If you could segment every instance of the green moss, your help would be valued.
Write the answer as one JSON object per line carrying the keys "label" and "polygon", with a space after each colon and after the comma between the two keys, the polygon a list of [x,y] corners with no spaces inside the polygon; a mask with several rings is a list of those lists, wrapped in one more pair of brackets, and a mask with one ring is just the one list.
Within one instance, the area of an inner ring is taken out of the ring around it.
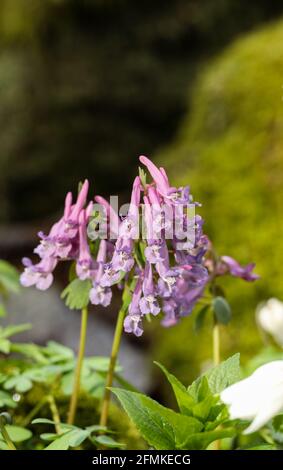
{"label": "green moss", "polygon": [[[240,349],[244,359],[256,350],[260,342],[254,321],[254,311],[258,302],[271,296],[283,297],[282,242],[283,220],[280,208],[283,198],[283,21],[235,42],[218,58],[212,61],[200,75],[195,87],[189,114],[182,125],[178,136],[171,146],[159,154],[158,158],[169,170],[171,178],[178,184],[190,184],[195,198],[203,203],[202,214],[206,221],[206,231],[213,241],[218,252],[233,256],[243,263],[254,261],[257,265],[256,271],[261,275],[261,280],[249,286],[240,280],[227,280],[227,293],[232,305],[234,314],[233,321],[224,336],[223,356]],[[183,379],[190,379],[197,370],[198,359],[209,359],[211,338],[209,328],[199,337],[199,341],[192,337],[192,319],[186,319],[175,329],[160,333],[160,342],[154,354]]]}

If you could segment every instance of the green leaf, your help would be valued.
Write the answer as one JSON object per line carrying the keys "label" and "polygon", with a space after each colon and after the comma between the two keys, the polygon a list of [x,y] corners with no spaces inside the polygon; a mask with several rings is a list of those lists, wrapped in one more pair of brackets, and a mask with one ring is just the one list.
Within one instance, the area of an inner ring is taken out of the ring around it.
{"label": "green leaf", "polygon": [[9,354],[10,350],[10,346],[11,344],[9,340],[4,338],[0,338],[0,352],[4,353],[5,354]]}
{"label": "green leaf", "polygon": [[81,309],[85,307],[89,304],[89,293],[92,285],[90,280],[85,280],[83,281],[79,279],[75,279],[64,289],[60,297],[64,299],[66,304],[70,309]]}
{"label": "green leaf", "polygon": [[188,387],[188,391],[197,401],[198,399],[199,388],[203,377],[207,378],[209,388],[212,394],[218,394],[228,386],[240,380],[240,355],[241,354],[237,353],[223,362],[218,366],[214,367],[206,372]]}
{"label": "green leaf", "polygon": [[76,447],[80,445],[84,440],[90,436],[90,431],[81,429],[79,429],[71,432],[71,435],[69,439],[69,443],[70,447]]}
{"label": "green leaf", "polygon": [[0,306],[0,316],[1,318],[6,317],[7,313],[5,306],[1,303]]}
{"label": "green leaf", "polygon": [[47,450],[66,450],[70,447],[76,447],[80,445],[84,440],[90,436],[90,432],[86,430],[83,430],[78,428],[74,428],[65,433],[61,435],[58,435],[57,439],[55,439],[44,449]]}
{"label": "green leaf", "polygon": [[240,371],[240,355],[241,354],[237,353],[226,360],[219,365],[215,367],[208,371],[205,375],[207,377],[210,390],[214,394],[218,394],[227,387],[240,380],[241,376]]}
{"label": "green leaf", "polygon": [[14,335],[31,329],[32,328],[32,324],[21,324],[19,325],[10,325],[4,328],[1,328],[0,331],[0,338],[8,338]]}
{"label": "green leaf", "polygon": [[173,374],[169,373],[165,367],[156,361],[155,363],[163,372],[171,385],[175,395],[179,408],[181,412],[188,415],[192,415],[192,409],[195,404],[195,400],[193,398],[188,392],[186,388]]}
{"label": "green leaf", "polygon": [[68,450],[70,446],[70,436],[72,432],[73,431],[71,431],[61,435],[45,448],[44,450]]}
{"label": "green leaf", "polygon": [[58,434],[56,433],[44,433],[40,435],[40,437],[42,440],[49,441],[53,441],[58,438]]}
{"label": "green leaf", "polygon": [[6,407],[11,408],[15,408],[16,406],[16,404],[12,398],[8,393],[1,390],[0,391],[0,408]]}
{"label": "green leaf", "polygon": [[32,388],[32,382],[29,378],[25,377],[24,374],[13,377],[12,377],[5,382],[4,387],[7,391],[14,388],[17,392],[22,393],[26,392]]}
{"label": "green leaf", "polygon": [[208,446],[210,444],[216,440],[232,437],[236,435],[235,429],[219,429],[221,430],[211,431],[207,432],[197,433],[191,436],[188,436],[187,440],[183,444],[182,449],[187,450],[205,450]]}
{"label": "green leaf", "polygon": [[164,407],[147,396],[141,394],[120,389],[115,388],[111,390],[117,396],[129,417],[134,423],[141,434],[147,442],[157,450],[171,450],[181,448],[182,443],[186,439],[188,435],[199,432],[203,427],[201,423],[194,418],[182,415]]}
{"label": "green leaf", "polygon": [[195,319],[194,328],[195,333],[198,333],[201,329],[203,326],[206,315],[211,307],[210,305],[204,305],[199,311]]}
{"label": "green leaf", "polygon": [[[91,369],[97,372],[107,372],[109,367],[109,358],[107,357],[100,356],[96,356],[94,357],[89,357],[84,360],[84,364]],[[116,364],[115,369],[116,372],[120,372],[122,367],[118,364]]]}
{"label": "green leaf", "polygon": [[9,263],[3,260],[0,260],[0,283],[7,292],[16,293],[18,293],[20,289],[19,278],[19,274],[17,270]]}
{"label": "green leaf", "polygon": [[92,440],[93,442],[104,447],[111,448],[121,448],[125,446],[125,445],[116,441],[110,437],[109,436],[101,435],[102,436],[93,437]]}
{"label": "green leaf", "polygon": [[225,298],[220,296],[218,296],[213,299],[212,303],[212,307],[216,318],[218,322],[226,325],[230,322],[232,315],[231,309],[230,306]]}
{"label": "green leaf", "polygon": [[54,341],[49,341],[46,348],[45,349],[45,354],[49,356],[50,358],[50,362],[54,363],[59,362],[70,360],[74,359],[74,353],[72,349]]}
{"label": "green leaf", "polygon": [[34,419],[31,423],[32,424],[53,424],[54,426],[55,422],[49,419],[43,418],[38,418]]}
{"label": "green leaf", "polygon": [[0,450],[9,450],[9,446],[1,439],[0,440]]}
{"label": "green leaf", "polygon": [[37,345],[30,343],[12,343],[11,346],[10,351],[25,355],[27,357],[32,359],[41,364],[48,364],[48,359],[44,356],[43,351],[45,349]]}
{"label": "green leaf", "polygon": [[32,436],[32,432],[29,430],[19,426],[10,425],[6,425],[5,428],[9,435],[11,440],[14,442],[21,442],[30,439]]}

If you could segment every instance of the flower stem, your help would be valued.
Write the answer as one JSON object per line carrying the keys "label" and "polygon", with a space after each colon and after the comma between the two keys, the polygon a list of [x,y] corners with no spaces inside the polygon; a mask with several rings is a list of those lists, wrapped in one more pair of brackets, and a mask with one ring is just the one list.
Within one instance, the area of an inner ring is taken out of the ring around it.
{"label": "flower stem", "polygon": [[62,433],[61,432],[60,421],[61,423],[59,412],[54,398],[52,395],[48,395],[47,399],[49,404],[55,426],[56,432],[58,434]]}
{"label": "flower stem", "polygon": [[213,328],[213,361],[215,366],[219,365],[220,363],[220,327],[218,323],[216,321]]}
{"label": "flower stem", "polygon": [[123,329],[123,325],[125,313],[124,304],[118,314],[118,316],[114,336],[110,360],[109,367],[106,379],[105,390],[103,399],[100,420],[100,426],[106,426],[107,424],[108,418],[111,393],[110,387],[112,386],[114,376],[114,372],[119,351],[121,340],[122,333]]}
{"label": "flower stem", "polygon": [[2,435],[2,436],[6,443],[10,451],[11,450],[17,450],[8,433],[5,427],[6,422],[5,421],[0,415],[0,431]]}
{"label": "flower stem", "polygon": [[68,418],[68,424],[73,424],[75,418],[77,406],[78,398],[80,390],[80,386],[81,372],[84,354],[85,350],[86,338],[87,327],[88,311],[87,307],[83,307],[81,314],[81,326],[79,348],[77,362],[75,374],[72,395],[71,397]]}
{"label": "flower stem", "polygon": [[[213,358],[214,366],[218,366],[220,363],[220,328],[219,323],[215,320],[213,328]],[[221,448],[221,442],[220,440],[216,440],[214,444],[214,449],[216,450],[220,450]]]}

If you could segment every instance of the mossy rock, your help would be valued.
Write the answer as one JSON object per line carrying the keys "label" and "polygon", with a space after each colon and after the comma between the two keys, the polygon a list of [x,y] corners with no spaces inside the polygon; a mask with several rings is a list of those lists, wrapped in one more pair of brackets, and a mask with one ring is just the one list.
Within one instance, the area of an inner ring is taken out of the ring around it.
{"label": "mossy rock", "polygon": [[[283,199],[283,21],[236,41],[222,55],[214,60],[202,71],[195,87],[189,114],[183,123],[176,139],[169,148],[164,149],[157,157],[163,166],[167,166],[172,180],[176,185],[190,184],[195,199],[203,203],[202,214],[206,221],[205,230],[213,241],[218,252],[231,255],[243,263],[256,262],[256,271],[262,279],[251,285],[239,280],[226,280],[227,294],[233,309],[233,321],[223,334],[222,356],[241,350],[243,360],[255,352],[260,344],[260,338],[254,323],[254,312],[259,301],[274,296],[283,298],[282,242],[283,220],[280,209]],[[198,363],[210,358],[211,339],[210,328],[206,329],[198,338],[192,337],[192,319],[188,318],[175,328],[158,334],[159,338],[154,354],[184,380],[189,381],[198,371]]]}

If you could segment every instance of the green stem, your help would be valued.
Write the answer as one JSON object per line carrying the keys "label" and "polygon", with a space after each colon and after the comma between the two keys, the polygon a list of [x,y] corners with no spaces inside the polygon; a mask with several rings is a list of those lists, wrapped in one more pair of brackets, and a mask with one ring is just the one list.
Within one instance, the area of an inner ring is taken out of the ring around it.
{"label": "green stem", "polygon": [[109,367],[106,379],[105,390],[103,399],[100,420],[100,426],[107,426],[108,417],[111,394],[111,390],[110,389],[112,385],[113,381],[115,368],[120,346],[124,320],[125,313],[125,309],[124,304],[118,314],[118,316],[114,336],[110,360]]}
{"label": "green stem", "polygon": [[[215,320],[213,328],[213,358],[214,366],[218,366],[220,363],[220,327],[217,321],[218,320]],[[216,450],[220,450],[221,448],[221,442],[220,440],[216,440],[214,444],[214,449]]]}
{"label": "green stem", "polygon": [[22,420],[20,424],[21,424],[22,427],[26,427],[32,420],[37,414],[40,410],[46,403],[47,402],[47,398],[45,396],[42,400],[37,403],[37,404],[30,412],[26,417],[26,418]]}
{"label": "green stem", "polygon": [[2,417],[0,417],[0,431],[2,435],[2,436],[6,443],[9,448],[9,450],[17,450],[8,433],[5,426],[5,423]]}
{"label": "green stem", "polygon": [[81,372],[83,360],[85,349],[86,337],[87,327],[88,311],[87,307],[83,307],[81,315],[81,326],[79,348],[77,362],[75,374],[74,381],[73,389],[71,398],[70,403],[68,418],[68,424],[73,424],[75,418],[77,406],[78,398],[80,390],[80,386]]}
{"label": "green stem", "polygon": [[59,434],[61,433],[60,421],[61,423],[59,412],[54,398],[51,394],[47,397],[52,415],[53,420],[55,424],[56,433]]}
{"label": "green stem", "polygon": [[216,321],[213,328],[213,361],[215,366],[219,365],[220,363],[220,327],[218,323]]}

